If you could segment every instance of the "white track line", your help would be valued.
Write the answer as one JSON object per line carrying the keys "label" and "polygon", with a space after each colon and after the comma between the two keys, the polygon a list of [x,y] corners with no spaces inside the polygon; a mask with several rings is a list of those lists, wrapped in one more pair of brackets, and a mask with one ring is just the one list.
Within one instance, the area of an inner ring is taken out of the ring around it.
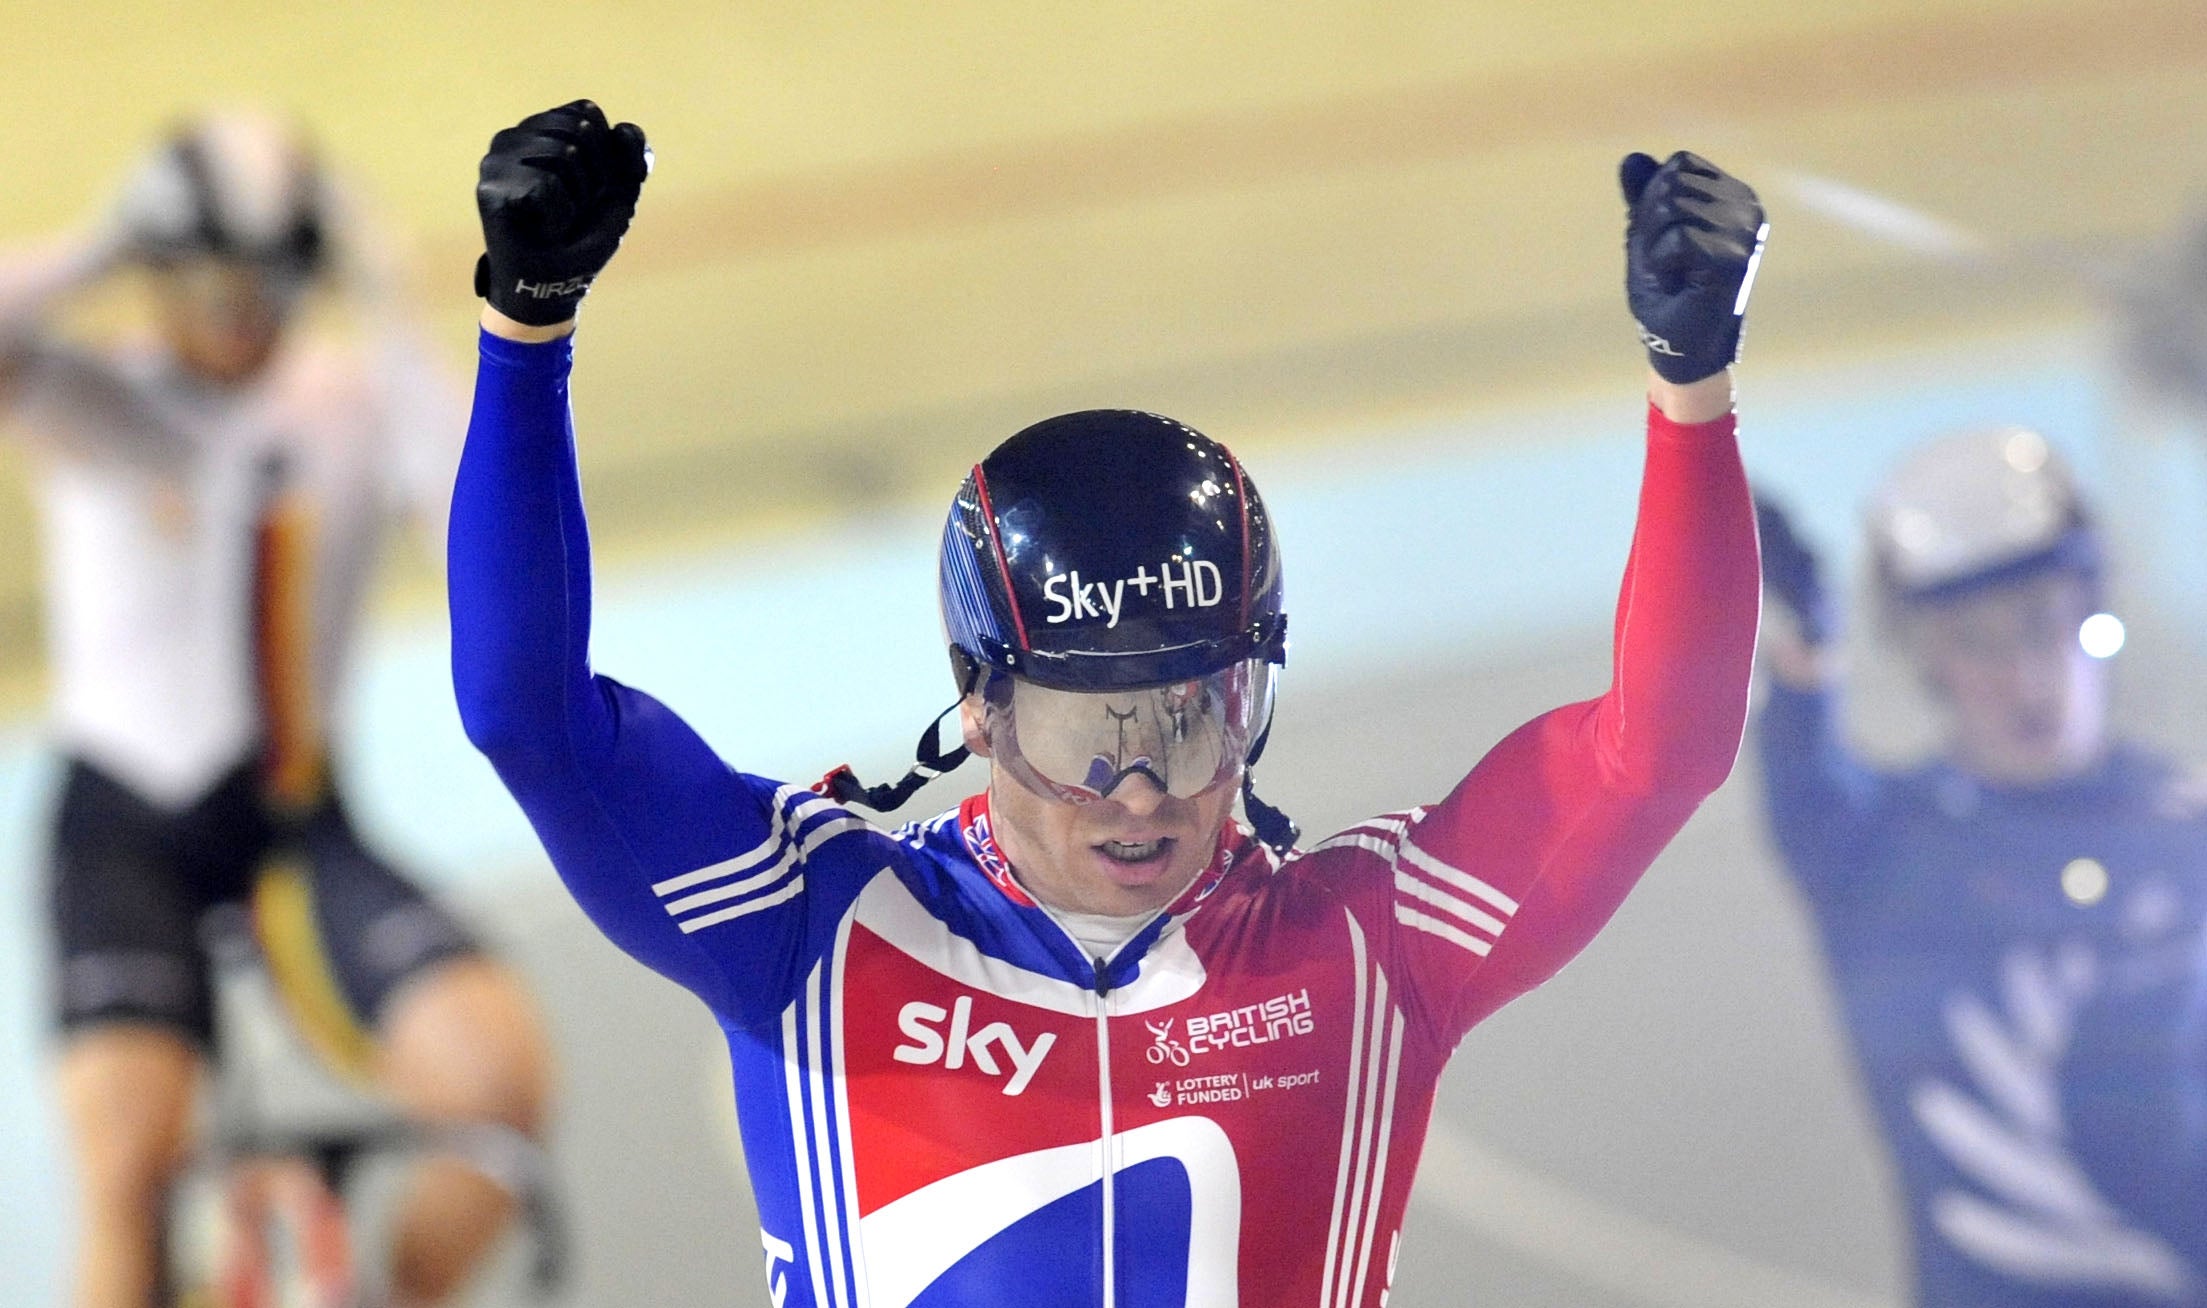
{"label": "white track line", "polygon": [[2131,279],[2127,254],[2139,245],[2135,238],[2076,236],[2019,241],[2002,239],[1890,196],[1828,176],[1780,167],[1768,171],[1772,196],[1781,196],[1821,219],[1911,255],[1957,268],[2007,273],[2018,278],[2057,278],[2101,294],[2123,291]]}
{"label": "white track line", "polygon": [[1996,252],[1992,242],[1983,236],[1919,208],[1836,179],[1799,171],[1779,170],[1774,178],[1781,189],[1805,208],[1833,222],[1918,255],[1951,262],[1986,263]]}

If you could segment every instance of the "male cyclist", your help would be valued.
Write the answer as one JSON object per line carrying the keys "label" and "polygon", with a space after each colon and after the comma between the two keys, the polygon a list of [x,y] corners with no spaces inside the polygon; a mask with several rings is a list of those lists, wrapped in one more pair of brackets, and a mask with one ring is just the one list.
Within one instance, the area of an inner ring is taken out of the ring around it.
{"label": "male cyclist", "polygon": [[1775,839],[1816,920],[1864,1080],[1897,1171],[1911,1237],[1917,1302],[2011,1308],[2207,1304],[2207,1023],[2207,806],[2167,759],[2115,735],[2107,710],[2114,619],[2105,613],[2103,537],[2064,464],[2036,431],[2007,428],[1956,434],[1920,448],[1892,472],[1872,504],[1870,542],[1881,631],[1899,647],[1942,715],[1946,739],[1935,758],[1911,769],[1878,769],[1858,759],[1837,730],[1836,612],[1813,557],[1775,506],[1761,507],[1768,576],[1779,611],[1764,637],[1773,686],[1757,727]]}
{"label": "male cyclist", "polygon": [[924,747],[916,781],[973,752],[989,760],[989,787],[933,820],[885,831],[854,808],[894,806],[909,786],[863,787],[841,769],[813,790],[732,770],[665,705],[590,668],[588,556],[567,399],[576,307],[624,234],[649,165],[642,132],[578,101],[497,133],[481,168],[483,360],[454,508],[449,562],[456,685],[465,724],[530,817],[568,888],[610,938],[708,1003],[727,1033],[771,1296],[782,1304],[1371,1305],[1382,1301],[1438,1075],[1466,1030],[1571,958],[1732,763],[1742,726],[1758,596],[1753,520],[1734,441],[1729,371],[1764,222],[1752,191],[1692,155],[1626,160],[1628,292],[1653,364],[1645,494],[1616,629],[1617,680],[1607,695],[1540,716],[1491,750],[1452,793],[1297,848],[1288,821],[1250,791],[1286,641],[1279,542],[1252,479],[1226,447],[1169,418],[1120,410],[1062,414],[1017,433],[973,467],[955,496],[940,544],[941,597],[963,749]]}
{"label": "male cyclist", "polygon": [[[78,1181],[77,1304],[82,1308],[146,1308],[158,1292],[162,1198],[188,1148],[198,1078],[215,1029],[201,919],[216,906],[250,901],[272,968],[327,1054],[418,1117],[539,1126],[548,1063],[534,1016],[514,975],[482,954],[463,927],[369,850],[352,830],[329,769],[328,722],[384,531],[398,508],[441,522],[458,405],[435,403],[442,381],[393,322],[365,321],[362,343],[340,343],[300,321],[318,293],[374,316],[373,253],[305,144],[286,126],[254,113],[216,113],[185,122],[143,160],[98,229],[0,261],[0,405],[37,451],[56,742],[67,761],[52,849],[63,1107]],[[394,1237],[394,1284],[407,1303],[435,1302],[459,1283],[504,1223],[510,1202],[487,1178],[440,1160],[419,1172]],[[149,298],[144,329],[118,342],[72,338],[66,313],[77,294],[118,274],[139,277]]]}

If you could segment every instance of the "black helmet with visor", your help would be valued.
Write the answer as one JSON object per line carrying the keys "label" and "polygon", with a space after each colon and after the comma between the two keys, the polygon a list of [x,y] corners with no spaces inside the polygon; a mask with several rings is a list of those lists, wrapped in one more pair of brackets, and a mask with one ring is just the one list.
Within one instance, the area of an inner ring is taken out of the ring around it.
{"label": "black helmet with visor", "polygon": [[[1227,448],[1169,417],[1133,411],[1097,410],[1061,415],[1019,431],[972,469],[953,501],[941,541],[940,588],[946,642],[960,695],[981,692],[992,753],[1017,781],[1051,797],[1079,803],[1101,798],[1137,774],[1177,797],[1190,797],[1240,777],[1251,822],[1266,842],[1284,850],[1294,839],[1293,825],[1250,792],[1246,773],[1263,749],[1270,720],[1274,675],[1286,656],[1279,550],[1262,499]],[[956,764],[963,751],[939,752],[930,728],[911,786]]]}

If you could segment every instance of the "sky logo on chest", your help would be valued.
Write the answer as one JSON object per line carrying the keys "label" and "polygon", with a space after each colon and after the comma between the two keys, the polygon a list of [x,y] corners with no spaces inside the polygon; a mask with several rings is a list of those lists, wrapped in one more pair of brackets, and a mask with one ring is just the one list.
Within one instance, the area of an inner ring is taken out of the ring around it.
{"label": "sky logo on chest", "polygon": [[898,1027],[906,1039],[892,1050],[889,1056],[899,1062],[955,1070],[968,1066],[987,1077],[1007,1077],[1002,1086],[1003,1095],[1019,1096],[1027,1087],[1057,1038],[1055,1033],[1046,1031],[1025,1040],[1005,1021],[973,1023],[973,998],[960,994],[949,1009],[917,999],[904,1005],[898,1015]]}
{"label": "sky logo on chest", "polygon": [[1047,573],[1041,589],[1049,608],[1043,618],[1054,625],[1103,619],[1107,629],[1117,627],[1129,604],[1156,606],[1169,613],[1216,607],[1224,598],[1224,577],[1219,567],[1209,560],[1167,557],[1154,570],[1144,563],[1128,575],[1084,577],[1079,569]]}

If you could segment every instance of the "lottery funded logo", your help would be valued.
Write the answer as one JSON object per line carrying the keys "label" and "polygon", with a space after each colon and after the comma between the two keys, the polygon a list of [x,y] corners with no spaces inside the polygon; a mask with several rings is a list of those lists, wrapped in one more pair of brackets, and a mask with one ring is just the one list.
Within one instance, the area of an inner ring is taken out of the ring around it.
{"label": "lottery funded logo", "polygon": [[[1246,1099],[1252,1093],[1247,1075],[1240,1073],[1225,1074],[1182,1078],[1171,1085],[1174,1106],[1208,1105],[1236,1102]],[[1153,1091],[1152,1102],[1157,1097]]]}
{"label": "lottery funded logo", "polygon": [[1321,1069],[1312,1068],[1294,1073],[1251,1075],[1245,1072],[1195,1076],[1156,1082],[1146,1098],[1157,1108],[1204,1106],[1239,1102],[1269,1091],[1317,1086],[1321,1078]]}

